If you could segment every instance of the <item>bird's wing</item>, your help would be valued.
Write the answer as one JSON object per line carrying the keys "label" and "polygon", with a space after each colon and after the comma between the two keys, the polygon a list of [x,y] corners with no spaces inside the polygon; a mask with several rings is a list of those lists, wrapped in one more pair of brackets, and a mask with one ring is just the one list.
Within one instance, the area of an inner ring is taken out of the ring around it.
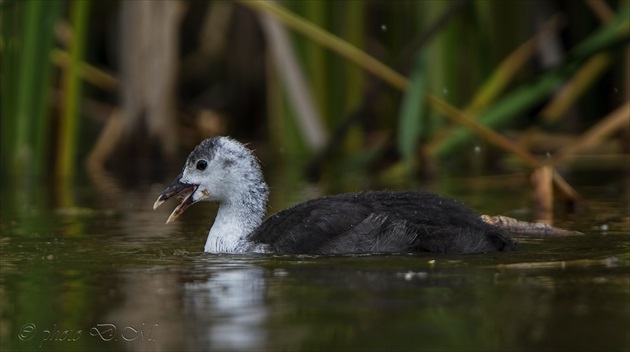
{"label": "bird's wing", "polygon": [[324,202],[305,202],[284,210],[268,218],[250,237],[253,242],[266,244],[272,247],[275,252],[294,253],[315,253],[330,240],[346,233],[366,220],[371,214],[370,207],[344,201],[332,200]]}

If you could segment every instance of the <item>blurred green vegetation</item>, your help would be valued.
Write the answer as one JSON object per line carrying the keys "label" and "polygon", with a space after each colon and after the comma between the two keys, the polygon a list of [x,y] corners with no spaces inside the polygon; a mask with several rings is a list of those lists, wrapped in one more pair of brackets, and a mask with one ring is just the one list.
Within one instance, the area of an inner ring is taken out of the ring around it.
{"label": "blurred green vegetation", "polygon": [[52,156],[48,153],[49,139],[54,136],[50,133],[51,119],[51,105],[50,97],[53,93],[54,82],[51,78],[52,67],[49,58],[54,42],[54,26],[59,21],[63,1],[29,1],[23,2],[10,0],[1,2],[2,46],[2,73],[0,78],[2,123],[0,127],[2,140],[2,173],[13,173],[18,177],[31,174],[40,174],[47,165],[47,159]]}
{"label": "blurred green vegetation", "polygon": [[[128,140],[159,144],[161,138],[176,138],[182,155],[202,139],[214,134],[229,134],[245,141],[269,142],[267,151],[302,166],[310,163],[315,178],[325,170],[335,175],[335,170],[374,170],[396,175],[396,170],[419,171],[432,165],[441,168],[469,166],[482,149],[488,165],[498,156],[484,151],[497,142],[452,121],[441,106],[502,133],[510,129],[520,135],[535,128],[553,133],[570,133],[578,136],[628,99],[628,50],[630,6],[622,1],[312,1],[257,2],[182,1],[171,15],[176,33],[164,39],[180,49],[174,62],[163,59],[159,50],[152,56],[161,71],[177,74],[173,86],[159,87],[175,96],[177,112],[168,117],[179,127],[155,133],[152,116],[160,98],[151,97],[143,108],[144,123],[122,123],[122,133],[104,133],[113,130],[114,111],[124,111],[135,102],[122,99],[140,74],[120,68],[125,56],[156,48],[125,48],[120,45],[121,35],[136,36],[134,27],[124,27],[121,1],[5,0],[0,3],[2,69],[0,73],[2,159],[0,165],[3,179],[44,179],[71,180],[90,153],[104,155],[102,167],[119,171],[148,159],[154,164],[167,162],[172,155],[149,148],[143,149]],[[263,15],[287,24],[288,43],[274,37],[259,23]],[[271,55],[272,42],[287,45],[286,54],[299,64],[289,69],[286,59]],[[313,144],[313,132],[307,126],[322,126],[324,145]],[[581,85],[569,95],[557,93],[568,83]],[[151,16],[154,4],[148,1],[139,13]],[[298,102],[293,94],[296,87],[307,93]],[[526,152],[539,152],[527,145],[518,145]],[[52,59],[66,53],[65,62]],[[287,86],[286,79],[294,79],[296,86]],[[553,154],[552,146],[539,148]],[[83,80],[92,85],[81,90]],[[106,147],[98,151],[96,140]],[[596,63],[588,61],[603,54]]]}

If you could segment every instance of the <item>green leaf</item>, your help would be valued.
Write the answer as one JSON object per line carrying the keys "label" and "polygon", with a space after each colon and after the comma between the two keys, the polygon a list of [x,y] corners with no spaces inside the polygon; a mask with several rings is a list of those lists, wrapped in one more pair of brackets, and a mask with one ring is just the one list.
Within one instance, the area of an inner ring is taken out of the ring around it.
{"label": "green leaf", "polygon": [[423,51],[417,54],[416,64],[411,74],[409,87],[404,96],[398,119],[398,149],[407,163],[413,161],[414,152],[422,131],[422,123],[425,110],[425,104],[426,100],[424,99],[427,83],[427,79],[425,70],[426,64],[426,55]]}

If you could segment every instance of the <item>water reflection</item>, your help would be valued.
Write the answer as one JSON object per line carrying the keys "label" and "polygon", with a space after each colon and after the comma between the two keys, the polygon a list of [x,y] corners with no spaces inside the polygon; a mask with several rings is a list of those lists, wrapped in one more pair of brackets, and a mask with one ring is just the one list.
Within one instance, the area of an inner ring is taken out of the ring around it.
{"label": "water reflection", "polygon": [[[221,271],[214,271],[206,281],[198,280],[184,284],[183,303],[184,315],[192,318],[188,322],[193,337],[191,349],[226,351],[231,350],[240,351],[258,349],[266,349],[267,343],[267,335],[263,325],[268,315],[264,300],[266,285],[262,268],[252,266],[239,268],[225,268]],[[203,272],[208,269],[204,266],[195,268],[195,272]]]}

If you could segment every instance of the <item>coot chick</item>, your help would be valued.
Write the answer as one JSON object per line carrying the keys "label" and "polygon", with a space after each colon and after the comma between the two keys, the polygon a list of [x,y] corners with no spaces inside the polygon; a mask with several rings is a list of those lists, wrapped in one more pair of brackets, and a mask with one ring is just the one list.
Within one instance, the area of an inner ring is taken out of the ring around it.
{"label": "coot chick", "polygon": [[278,212],[263,222],[268,198],[268,187],[265,182],[257,159],[244,145],[228,137],[213,137],[203,141],[190,153],[182,172],[164,191],[154,204],[154,209],[170,198],[180,196],[182,201],[173,211],[167,221],[172,222],[191,205],[199,201],[215,201],[219,203],[218,213],[208,235],[204,251],[214,253],[238,253],[249,252],[311,254],[387,253],[429,252],[448,253],[472,253],[515,249],[516,245],[502,228],[484,222],[476,212],[457,201],[424,191],[391,192],[387,191],[370,191],[329,196],[310,200]]}

